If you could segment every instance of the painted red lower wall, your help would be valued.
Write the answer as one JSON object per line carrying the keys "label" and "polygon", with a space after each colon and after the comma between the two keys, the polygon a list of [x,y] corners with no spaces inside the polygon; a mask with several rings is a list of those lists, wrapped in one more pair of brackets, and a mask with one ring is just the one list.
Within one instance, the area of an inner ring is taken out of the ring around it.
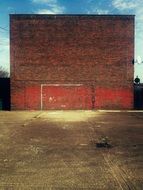
{"label": "painted red lower wall", "polygon": [[64,110],[77,109],[90,109],[88,110],[95,109],[132,109],[133,107],[133,89],[131,88],[105,88],[97,87],[95,88],[83,85],[79,86],[53,86],[34,84],[36,85],[26,86],[22,87],[24,88],[19,88],[16,93],[12,93],[12,101],[13,109],[24,110],[43,110],[60,109]]}
{"label": "painted red lower wall", "polygon": [[96,88],[96,93],[95,108],[98,109],[132,109],[133,107],[133,88],[128,89],[126,88],[113,88],[115,89],[107,88]]}
{"label": "painted red lower wall", "polygon": [[83,86],[43,86],[42,95],[42,108],[43,110],[52,109],[64,109],[68,110],[73,109],[92,109],[92,105],[91,98],[92,95],[91,88]]}
{"label": "painted red lower wall", "polygon": [[19,85],[15,85],[15,86],[11,88],[11,110],[24,110],[25,108],[25,90],[23,86],[22,87],[22,84],[20,88]]}
{"label": "painted red lower wall", "polygon": [[40,110],[41,108],[41,102],[40,104],[41,100],[41,96],[40,93],[41,95],[41,90],[40,86],[33,85],[35,86],[30,86],[25,88],[25,108],[29,109],[30,110]]}

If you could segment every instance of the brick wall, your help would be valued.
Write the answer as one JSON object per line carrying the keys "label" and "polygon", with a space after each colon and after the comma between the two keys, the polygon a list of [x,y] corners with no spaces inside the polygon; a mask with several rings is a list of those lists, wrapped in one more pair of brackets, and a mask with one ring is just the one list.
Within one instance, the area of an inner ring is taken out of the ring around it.
{"label": "brick wall", "polygon": [[[11,68],[12,104],[12,109],[41,109],[41,85],[46,84],[55,85],[72,84],[71,92],[72,94],[75,85],[80,84],[85,89],[83,95],[87,89],[86,99],[94,100],[94,108],[101,109],[124,109],[133,107],[133,68],[132,61],[134,57],[134,16],[114,16],[80,15],[11,15],[10,19],[11,29]],[[93,103],[86,105],[83,109],[93,109]],[[72,101],[65,109],[74,109]],[[34,98],[33,103],[28,104],[28,99],[33,96]],[[51,109],[49,103],[47,108],[47,109]],[[56,103],[55,104],[55,108],[57,108]]]}

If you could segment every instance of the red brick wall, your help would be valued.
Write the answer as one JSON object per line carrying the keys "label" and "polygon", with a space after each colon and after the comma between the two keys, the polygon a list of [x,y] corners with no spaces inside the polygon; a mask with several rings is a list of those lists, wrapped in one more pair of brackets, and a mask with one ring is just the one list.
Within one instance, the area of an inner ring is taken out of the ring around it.
{"label": "red brick wall", "polygon": [[[100,109],[118,109],[133,108],[133,68],[132,61],[134,57],[134,16],[108,16],[76,15],[77,16],[66,15],[11,15],[10,19],[11,27],[11,68],[12,104],[12,109],[40,109],[41,105],[41,84],[73,84],[74,85],[81,84],[83,89],[85,87],[84,94],[86,90],[91,103],[84,106],[80,109],[92,109],[94,100],[94,107]],[[73,105],[71,100],[66,109],[76,109],[81,108]],[[32,102],[27,98],[32,97]],[[59,103],[55,103],[55,109]],[[50,109],[50,105],[48,104],[47,109]],[[71,88],[71,93],[74,91]]]}

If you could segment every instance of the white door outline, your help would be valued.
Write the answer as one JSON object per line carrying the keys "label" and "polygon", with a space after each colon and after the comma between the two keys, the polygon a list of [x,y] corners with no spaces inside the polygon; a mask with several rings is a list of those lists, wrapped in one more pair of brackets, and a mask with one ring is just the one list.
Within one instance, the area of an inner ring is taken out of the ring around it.
{"label": "white door outline", "polygon": [[75,87],[79,86],[83,86],[83,84],[41,84],[41,112],[43,109],[43,87],[46,86],[59,86],[57,87],[61,86],[74,87],[75,85]]}

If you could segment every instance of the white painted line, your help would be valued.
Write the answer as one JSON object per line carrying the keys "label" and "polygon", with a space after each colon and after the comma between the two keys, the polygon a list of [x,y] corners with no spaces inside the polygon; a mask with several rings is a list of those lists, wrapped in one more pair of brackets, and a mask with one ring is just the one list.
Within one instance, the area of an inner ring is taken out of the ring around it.
{"label": "white painted line", "polygon": [[83,86],[83,84],[42,84],[42,86],[74,86],[72,87],[77,86]]}
{"label": "white painted line", "polygon": [[104,112],[141,112],[142,114],[143,110],[95,110],[93,111]]}
{"label": "white painted line", "polygon": [[[72,86],[70,87],[79,86],[83,86],[83,84],[41,84],[41,110],[43,110],[43,87],[46,86],[52,86],[50,87],[55,86],[59,87],[62,86],[66,86],[64,87],[69,86],[69,87]],[[64,106],[63,105],[63,107],[64,107]]]}
{"label": "white painted line", "polygon": [[42,89],[43,85],[42,83],[41,86],[41,110],[43,110],[43,92],[42,94],[43,87]]}

